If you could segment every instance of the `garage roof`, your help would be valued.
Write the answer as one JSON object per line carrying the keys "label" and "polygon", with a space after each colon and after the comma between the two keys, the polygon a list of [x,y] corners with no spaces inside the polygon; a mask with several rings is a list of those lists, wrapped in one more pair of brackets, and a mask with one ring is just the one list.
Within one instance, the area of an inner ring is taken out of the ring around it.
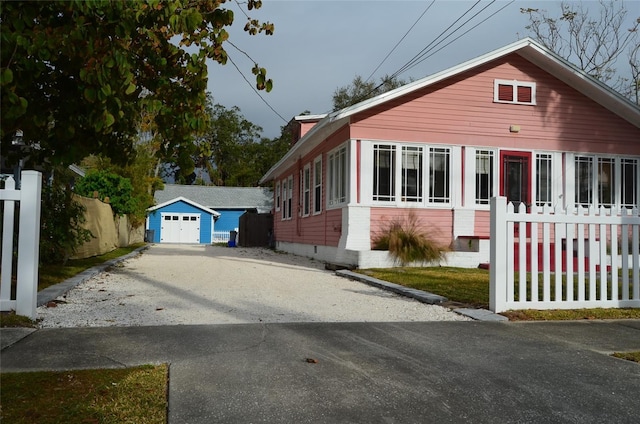
{"label": "garage roof", "polygon": [[271,210],[273,206],[273,196],[271,188],[253,187],[228,187],[189,185],[169,184],[165,184],[164,190],[156,191],[154,197],[158,204],[169,201],[178,197],[183,197],[211,209],[256,209],[260,212],[267,212]]}
{"label": "garage roof", "polygon": [[168,205],[182,201],[217,217],[220,216],[220,213],[188,199],[181,196],[174,198],[164,202],[156,205],[147,209],[147,211],[152,211],[160,209]]}

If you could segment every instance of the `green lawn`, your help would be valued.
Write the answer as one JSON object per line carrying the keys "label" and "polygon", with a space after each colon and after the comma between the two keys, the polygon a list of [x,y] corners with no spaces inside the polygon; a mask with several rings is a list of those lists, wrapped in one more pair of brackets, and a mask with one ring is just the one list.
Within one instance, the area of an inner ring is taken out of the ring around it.
{"label": "green lawn", "polygon": [[5,373],[0,374],[2,386],[0,393],[0,422],[17,424],[92,423],[122,423],[163,424],[167,422],[167,413],[168,365],[159,365],[120,369],[81,370],[75,371],[47,372]]}
{"label": "green lawn", "polygon": [[[369,269],[358,270],[357,272],[386,281],[444,296],[453,302],[464,304],[469,307],[489,309],[489,270],[446,267],[429,267],[419,268],[407,267],[405,268]],[[570,320],[593,319],[640,319],[640,308],[600,308],[596,309],[562,310],[548,310],[544,311],[530,310],[510,311],[502,313],[511,320]],[[542,293],[541,285],[538,292]]]}
{"label": "green lawn", "polygon": [[132,252],[138,248],[143,246],[147,243],[140,243],[129,246],[116,249],[103,255],[82,259],[69,260],[65,265],[44,265],[39,268],[39,278],[38,289],[39,291],[49,286],[57,284],[82,272],[85,270],[101,264],[107,261],[118,258]]}

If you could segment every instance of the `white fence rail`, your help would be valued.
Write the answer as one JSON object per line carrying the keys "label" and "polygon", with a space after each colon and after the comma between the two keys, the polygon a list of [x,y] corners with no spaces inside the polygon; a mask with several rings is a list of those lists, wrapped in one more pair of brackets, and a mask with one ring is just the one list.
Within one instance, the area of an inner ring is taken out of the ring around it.
{"label": "white fence rail", "polygon": [[[23,315],[32,319],[36,318],[38,275],[40,222],[42,177],[40,172],[34,171],[22,171],[21,176],[21,185],[20,190],[15,190],[15,180],[10,176],[5,182],[5,188],[0,190],[0,199],[3,203],[2,241],[0,287],[0,311],[6,311],[15,310],[17,315]],[[12,295],[13,255],[14,251],[14,230],[15,202],[20,202],[19,214],[17,271],[15,299]]]}
{"label": "white fence rail", "polygon": [[212,237],[212,243],[227,243],[230,239],[230,231],[214,231]]}
{"label": "white fence rail", "polygon": [[569,309],[610,307],[640,307],[640,217],[638,209],[617,211],[605,208],[597,210],[581,208],[571,211],[558,211],[547,207],[540,213],[527,213],[525,205],[521,204],[517,210],[502,197],[491,198],[490,298],[490,309],[496,313],[512,309]]}

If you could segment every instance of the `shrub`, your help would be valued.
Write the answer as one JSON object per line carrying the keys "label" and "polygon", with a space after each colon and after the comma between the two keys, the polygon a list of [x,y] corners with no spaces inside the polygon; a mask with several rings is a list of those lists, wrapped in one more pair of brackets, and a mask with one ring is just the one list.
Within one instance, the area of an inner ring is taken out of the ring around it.
{"label": "shrub", "polygon": [[85,221],[85,208],[79,203],[73,200],[71,190],[65,186],[62,176],[62,172],[58,172],[52,185],[43,185],[41,205],[40,262],[44,264],[64,264],[80,246],[93,237],[90,231],[85,229],[81,226]]}
{"label": "shrub", "polygon": [[446,249],[434,241],[421,227],[419,220],[413,212],[410,212],[407,217],[394,219],[386,226],[381,231],[374,239],[374,250],[388,250],[390,255],[403,266],[413,262],[430,262],[444,260]]}
{"label": "shrub", "polygon": [[123,215],[133,213],[137,210],[137,199],[133,197],[133,187],[130,180],[112,172],[91,170],[86,176],[78,181],[75,187],[75,192],[80,195],[87,197],[93,197],[93,192],[98,192],[98,198],[104,202],[107,197],[115,215]]}

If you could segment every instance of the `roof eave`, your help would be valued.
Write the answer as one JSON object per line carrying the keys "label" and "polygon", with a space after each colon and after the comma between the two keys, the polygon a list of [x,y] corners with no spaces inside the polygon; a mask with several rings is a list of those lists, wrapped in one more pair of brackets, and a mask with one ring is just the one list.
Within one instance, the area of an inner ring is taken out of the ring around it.
{"label": "roof eave", "polygon": [[182,201],[206,212],[210,213],[215,216],[220,216],[220,213],[216,211],[190,200],[182,196],[180,196],[173,199],[169,200],[157,205],[151,207],[147,209],[147,212],[152,212],[166,206],[177,202]]}
{"label": "roof eave", "polygon": [[294,145],[276,164],[271,167],[263,177],[259,180],[259,184],[261,185],[274,180],[277,175],[277,172],[294,164],[297,159],[310,151],[315,146],[314,141],[318,143],[342,126],[349,119],[335,119],[334,116],[336,113],[328,114],[321,120],[302,137]]}

